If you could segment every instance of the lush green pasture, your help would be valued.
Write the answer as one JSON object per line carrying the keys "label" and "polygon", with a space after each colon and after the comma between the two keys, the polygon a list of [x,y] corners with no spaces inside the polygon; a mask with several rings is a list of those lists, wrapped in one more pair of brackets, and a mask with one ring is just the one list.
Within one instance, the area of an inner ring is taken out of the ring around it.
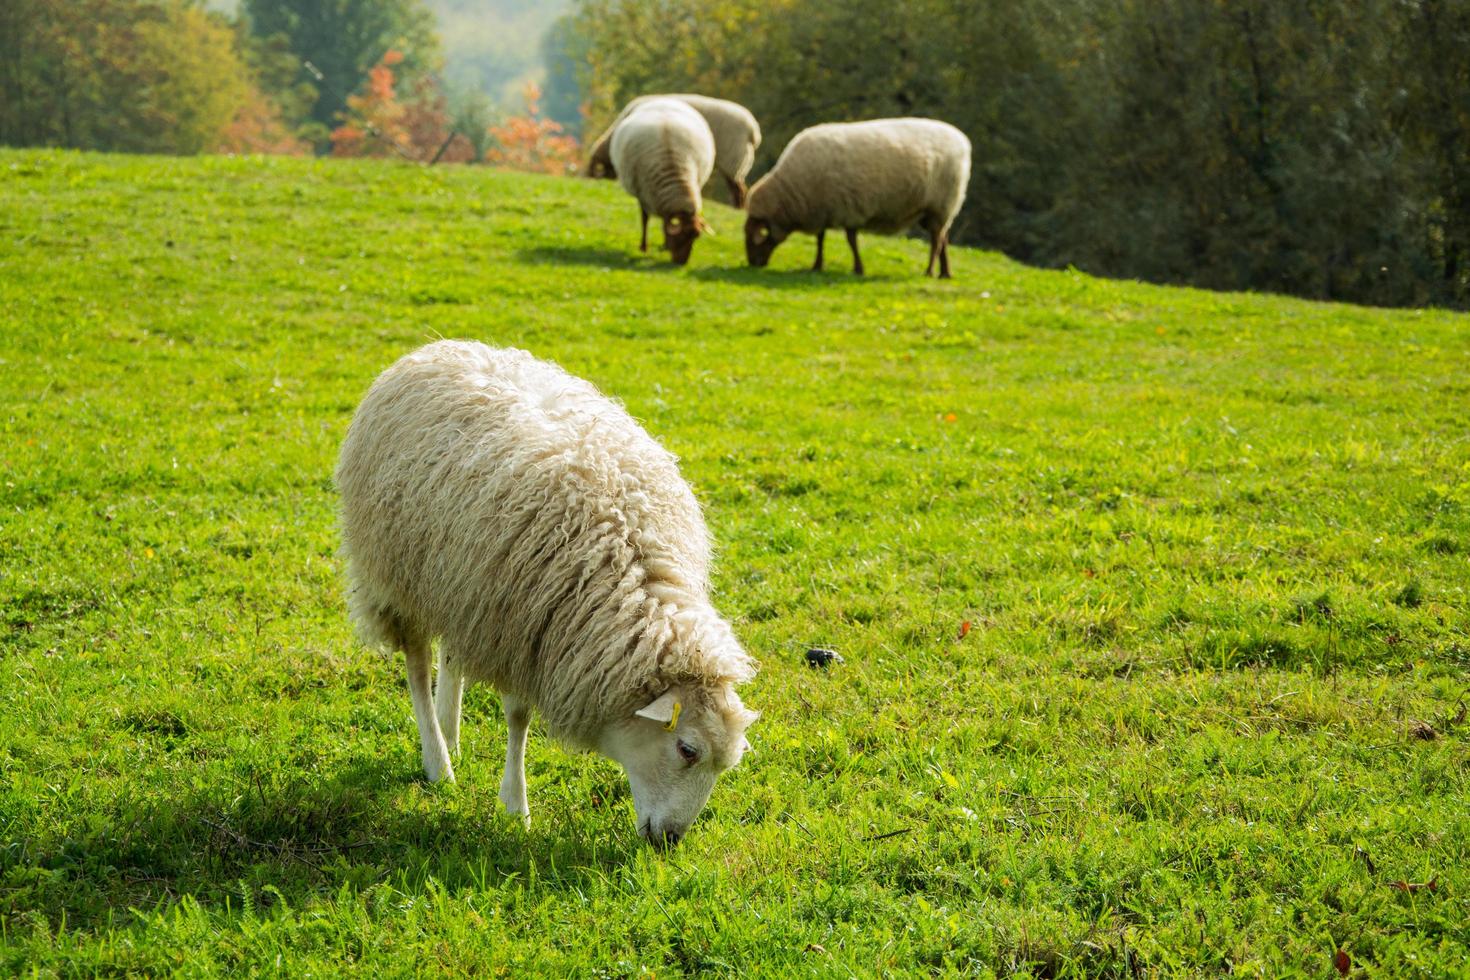
{"label": "lush green pasture", "polygon": [[[825,274],[810,274],[811,240],[793,239],[764,271],[744,269],[739,215],[711,205],[716,230],[682,271],[636,253],[636,205],[611,183],[366,162],[130,158],[4,151],[0,177],[0,972],[403,973],[452,970],[618,976],[933,973],[1330,975],[1340,947],[1356,971],[1388,976],[1465,974],[1470,938],[1470,318],[1157,288],[1026,269],[993,254],[956,249],[954,282],[925,280],[923,242],[866,239],[867,279],[851,278],[839,235]],[[496,801],[504,731],[493,694],[470,690],[458,786],[424,785],[401,664],[354,642],[343,609],[330,471],[353,408],[378,370],[439,335],[522,346],[600,384],[681,457],[718,541],[718,601],[765,667],[745,698],[762,712],[746,764],[725,777],[685,844],[665,858],[639,844],[621,771],[531,736],[529,832]],[[807,644],[835,646],[847,662],[823,674],[803,665]]]}

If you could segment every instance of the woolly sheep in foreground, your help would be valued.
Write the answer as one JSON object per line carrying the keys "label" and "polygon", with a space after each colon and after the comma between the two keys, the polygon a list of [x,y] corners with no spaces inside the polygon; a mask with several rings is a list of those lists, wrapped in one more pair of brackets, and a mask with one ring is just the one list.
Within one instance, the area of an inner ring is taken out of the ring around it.
{"label": "woolly sheep in foreground", "polygon": [[829,227],[844,227],[854,260],[854,274],[864,274],[857,242],[858,230],[897,235],[918,222],[930,236],[929,276],[938,257],[941,278],[949,278],[948,232],[964,200],[971,164],[971,145],[959,129],[940,121],[916,118],[896,118],[854,123],[823,124],[803,130],[786,147],[773,169],[751,188],[747,202],[746,249],[750,266],[765,267],[773,250],[795,230],[814,234],[818,243],[813,270],[822,269],[825,230]]}
{"label": "woolly sheep in foreground", "polygon": [[761,141],[761,132],[757,120],[749,110],[736,102],[696,94],[679,93],[666,95],[644,95],[631,100],[594,145],[585,172],[586,176],[616,179],[618,175],[611,158],[611,137],[619,123],[636,108],[651,99],[668,98],[683,102],[698,112],[709,124],[715,145],[714,170],[722,177],[728,188],[733,206],[739,208],[743,206],[747,191],[745,179],[754,163],[755,155]]}
{"label": "woolly sheep in foreground", "polygon": [[647,223],[650,212],[663,219],[664,245],[676,265],[686,264],[695,241],[702,231],[709,230],[700,213],[702,208],[701,189],[713,169],[714,141],[705,119],[683,102],[672,99],[650,99],[641,104],[618,125],[610,142],[612,156],[622,187],[639,200],[642,225],[640,251],[647,252]]}
{"label": "woolly sheep in foreground", "polygon": [[[598,751],[622,764],[628,773],[641,836],[660,847],[677,843],[705,803],[719,774],[740,761],[755,713],[745,709],[733,686],[752,678],[756,668],[709,601],[710,546],[701,511],[674,460],[623,409],[587,383],[523,351],[441,340],[402,358],[378,377],[353,418],[337,469],[352,616],[366,642],[405,651],[410,694],[429,780],[454,780],[449,754],[457,752],[462,693],[466,680],[487,682],[500,692],[509,730],[500,798],[510,811],[530,820],[523,769],[529,712],[538,710],[552,736],[573,747]],[[430,702],[431,640],[440,638],[439,682]]]}

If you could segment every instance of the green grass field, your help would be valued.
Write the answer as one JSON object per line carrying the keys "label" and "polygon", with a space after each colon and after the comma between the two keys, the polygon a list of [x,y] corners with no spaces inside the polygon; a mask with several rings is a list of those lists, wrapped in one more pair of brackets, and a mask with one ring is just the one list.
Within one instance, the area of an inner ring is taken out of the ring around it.
{"label": "green grass field", "polygon": [[[1370,309],[1108,282],[956,249],[954,282],[925,280],[923,242],[865,238],[866,279],[851,278],[839,235],[825,274],[810,274],[811,239],[793,238],[764,271],[744,268],[739,214],[711,204],[717,239],[700,241],[685,270],[636,253],[637,206],[612,183],[371,162],[150,158],[0,151],[0,973],[531,973],[616,977],[683,974],[1332,975],[1339,948],[1357,975],[1466,976],[1470,944],[1470,315]],[[533,729],[528,766],[533,825],[525,831],[496,801],[504,734],[496,697],[471,688],[457,786],[425,785],[401,664],[356,643],[344,613],[331,472],[352,411],[374,376],[400,355],[440,335],[524,347],[598,383],[681,457],[717,541],[717,601],[764,668],[744,697],[762,713],[746,763],[724,777],[684,845],[662,857],[637,841],[625,778],[612,762],[566,753]],[[807,645],[834,646],[847,662],[823,673],[803,665]]]}

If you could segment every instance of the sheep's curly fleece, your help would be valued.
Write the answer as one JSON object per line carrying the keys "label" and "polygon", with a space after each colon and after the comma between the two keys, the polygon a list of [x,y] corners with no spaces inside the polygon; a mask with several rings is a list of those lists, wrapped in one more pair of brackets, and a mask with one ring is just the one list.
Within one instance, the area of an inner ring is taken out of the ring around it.
{"label": "sheep's curly fleece", "polygon": [[594,144],[590,154],[590,161],[611,164],[611,138],[618,125],[634,110],[650,100],[668,98],[683,102],[698,112],[709,125],[715,144],[714,169],[726,179],[738,183],[743,183],[753,164],[762,136],[758,122],[749,110],[736,102],[690,93],[672,93],[665,95],[648,95],[636,97],[629,102]]}
{"label": "sheep's curly fleece", "polygon": [[857,229],[886,234],[900,233],[922,218],[928,229],[940,234],[947,232],[963,204],[971,167],[971,141],[957,128],[941,121],[921,118],[894,118],[852,123],[826,123],[802,130],[785,148],[773,168],[750,189],[747,204],[748,215],[786,228],[815,233],[829,227]]}
{"label": "sheep's curly fleece", "polygon": [[343,548],[352,585],[349,606],[364,641],[393,649],[439,636],[445,652],[458,660],[467,679],[486,682],[537,707],[554,737],[588,749],[606,721],[631,714],[675,684],[689,684],[717,704],[722,691],[753,676],[754,665],[708,600],[709,539],[697,502],[667,453],[620,407],[589,384],[523,351],[441,340],[404,357],[377,378],[352,421],[335,475],[342,497]]}
{"label": "sheep's curly fleece", "polygon": [[714,165],[714,141],[708,124],[700,114],[683,102],[667,98],[655,98],[643,102],[617,125],[611,140],[611,155],[621,184],[649,213],[666,218],[682,213],[698,216],[702,207],[701,187],[708,181]]}

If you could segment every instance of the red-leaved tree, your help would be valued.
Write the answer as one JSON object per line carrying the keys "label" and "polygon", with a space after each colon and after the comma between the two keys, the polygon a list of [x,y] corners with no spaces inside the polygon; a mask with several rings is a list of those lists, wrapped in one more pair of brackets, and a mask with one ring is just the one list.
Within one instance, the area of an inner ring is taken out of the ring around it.
{"label": "red-leaved tree", "polygon": [[523,115],[510,117],[501,125],[488,128],[494,144],[485,154],[486,162],[516,170],[557,174],[574,174],[580,162],[580,145],[575,138],[564,134],[563,128],[556,122],[542,117],[540,111],[541,90],[535,82],[528,81],[522,91],[526,109]]}
{"label": "red-leaved tree", "polygon": [[370,71],[363,92],[348,96],[342,124],[331,133],[334,157],[384,157],[396,154],[395,145],[406,152],[410,151],[408,133],[404,124],[405,108],[396,98],[393,67],[404,59],[400,52],[389,49]]}

